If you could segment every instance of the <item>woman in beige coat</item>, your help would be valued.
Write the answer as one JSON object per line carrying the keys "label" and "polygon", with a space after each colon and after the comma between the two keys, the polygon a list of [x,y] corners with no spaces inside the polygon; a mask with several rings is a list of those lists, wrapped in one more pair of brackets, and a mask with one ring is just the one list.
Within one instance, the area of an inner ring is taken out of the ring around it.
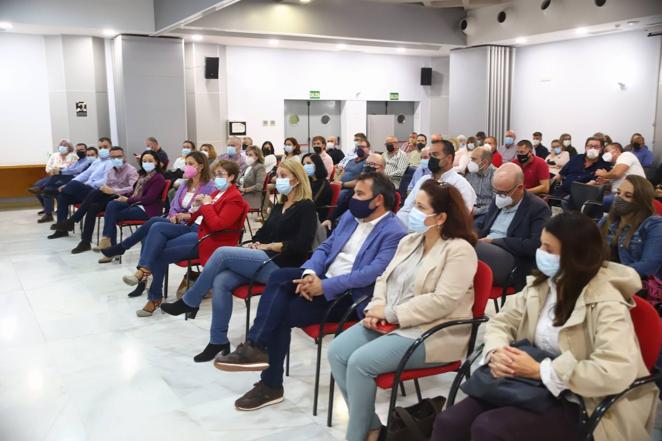
{"label": "woman in beige coat", "polygon": [[[464,440],[481,441],[503,441],[533,439],[537,441],[578,440],[580,416],[579,397],[583,398],[589,415],[604,397],[624,391],[636,378],[648,375],[641,354],[629,311],[635,305],[631,296],[641,288],[640,278],[632,268],[606,261],[606,250],[598,228],[592,220],[580,214],[561,214],[549,220],[541,236],[541,248],[537,250],[536,261],[541,274],[529,278],[526,287],[504,310],[488,323],[485,338],[484,356],[494,377],[523,377],[541,381],[557,401],[544,415],[516,407],[493,406],[470,397],[437,416],[432,441]],[[637,389],[617,401],[605,415],[594,433],[595,441],[629,441],[650,439],[658,389],[652,384]],[[510,346],[511,342],[525,339],[554,356],[538,363],[525,353]]]}
{"label": "woman in beige coat", "polygon": [[266,173],[263,163],[264,161],[261,150],[255,146],[249,146],[246,150],[246,160],[247,166],[240,180],[240,191],[246,201],[252,209],[256,209],[261,208],[262,200],[262,194]]}
{"label": "woman in beige coat", "polygon": [[[346,439],[354,441],[377,440],[382,424],[375,413],[376,375],[395,371],[400,360],[411,344],[427,329],[446,321],[471,318],[474,298],[473,280],[477,267],[477,257],[473,246],[477,242],[461,196],[456,188],[430,180],[422,186],[416,198],[416,206],[409,215],[409,229],[416,232],[403,238],[390,264],[376,282],[372,301],[367,305],[363,321],[344,332],[331,343],[328,355],[333,375],[349,407],[349,421]],[[463,358],[467,350],[471,327],[456,327],[442,331],[431,337],[415,351],[407,364],[407,368],[422,368]],[[379,328],[386,322],[399,325],[398,329],[387,333]]]}

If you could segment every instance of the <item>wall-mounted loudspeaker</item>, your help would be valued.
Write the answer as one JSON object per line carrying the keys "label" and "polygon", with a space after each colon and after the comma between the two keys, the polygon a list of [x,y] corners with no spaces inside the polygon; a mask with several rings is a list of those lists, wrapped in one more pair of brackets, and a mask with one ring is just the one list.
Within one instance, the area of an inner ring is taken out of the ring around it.
{"label": "wall-mounted loudspeaker", "polygon": [[432,83],[432,68],[427,67],[423,67],[422,69],[421,67],[421,79],[420,84],[424,86],[430,86]]}
{"label": "wall-mounted loudspeaker", "polygon": [[219,79],[219,57],[205,57],[205,79]]}

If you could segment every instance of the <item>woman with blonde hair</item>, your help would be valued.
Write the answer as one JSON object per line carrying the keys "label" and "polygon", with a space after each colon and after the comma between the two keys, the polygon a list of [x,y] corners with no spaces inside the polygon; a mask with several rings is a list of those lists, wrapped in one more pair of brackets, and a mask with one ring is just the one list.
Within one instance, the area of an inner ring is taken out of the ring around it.
{"label": "woman with blonde hair", "polygon": [[203,351],[194,357],[194,361],[199,362],[212,361],[218,353],[226,354],[230,353],[230,345],[227,335],[229,322],[232,312],[232,291],[240,285],[249,283],[255,272],[266,261],[274,259],[265,264],[253,280],[258,283],[266,284],[271,274],[280,267],[298,267],[304,262],[311,249],[317,226],[317,218],[308,177],[299,161],[290,159],[282,161],[277,170],[276,188],[279,194],[279,201],[272,209],[262,228],[256,232],[251,242],[241,247],[223,247],[216,250],[205,266],[203,271],[195,283],[180,300],[171,304],[161,304],[162,311],[172,315],[187,313],[194,318],[206,293],[212,288],[212,318],[209,343]]}
{"label": "woman with blonde hair", "polygon": [[208,143],[206,144],[202,144],[198,150],[202,153],[207,157],[210,164],[217,158],[217,153],[213,145]]}

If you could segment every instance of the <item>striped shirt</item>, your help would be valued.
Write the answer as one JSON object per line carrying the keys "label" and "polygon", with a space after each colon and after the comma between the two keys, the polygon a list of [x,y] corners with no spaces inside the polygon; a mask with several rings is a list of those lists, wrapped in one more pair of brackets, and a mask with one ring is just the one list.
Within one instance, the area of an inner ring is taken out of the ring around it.
{"label": "striped shirt", "polygon": [[392,155],[385,151],[382,155],[385,162],[385,174],[395,186],[396,189],[398,189],[402,178],[409,165],[409,159],[406,153],[405,154],[402,150],[396,149]]}
{"label": "striped shirt", "polygon": [[492,185],[492,180],[496,167],[490,164],[488,168],[483,172],[471,173],[467,173],[465,177],[467,181],[471,184],[476,194],[476,200],[473,213],[474,216],[481,215],[486,213],[494,196],[494,193]]}

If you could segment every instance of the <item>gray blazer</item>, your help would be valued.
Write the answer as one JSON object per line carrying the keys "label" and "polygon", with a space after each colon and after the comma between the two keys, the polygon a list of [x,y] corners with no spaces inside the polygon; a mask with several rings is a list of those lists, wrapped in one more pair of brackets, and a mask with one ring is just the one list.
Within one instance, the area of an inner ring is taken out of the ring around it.
{"label": "gray blazer", "polygon": [[264,164],[256,162],[250,169],[247,167],[242,177],[243,181],[241,188],[244,198],[251,208],[261,208],[262,196],[262,191],[266,174]]}

